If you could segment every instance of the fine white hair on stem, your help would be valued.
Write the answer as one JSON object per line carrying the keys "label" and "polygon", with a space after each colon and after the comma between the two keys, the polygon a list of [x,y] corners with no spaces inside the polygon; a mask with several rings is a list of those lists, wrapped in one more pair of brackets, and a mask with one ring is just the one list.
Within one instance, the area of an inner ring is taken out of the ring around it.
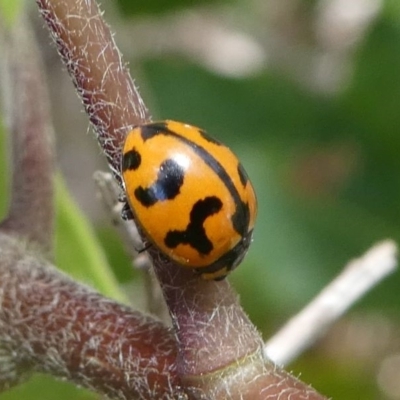
{"label": "fine white hair on stem", "polygon": [[293,360],[301,353],[310,346],[341,316],[360,298],[389,274],[395,271],[397,263],[397,245],[391,240],[386,240],[376,244],[358,259],[350,261],[339,275],[312,300],[302,311],[292,318],[265,344],[264,353],[278,365],[286,365]]}

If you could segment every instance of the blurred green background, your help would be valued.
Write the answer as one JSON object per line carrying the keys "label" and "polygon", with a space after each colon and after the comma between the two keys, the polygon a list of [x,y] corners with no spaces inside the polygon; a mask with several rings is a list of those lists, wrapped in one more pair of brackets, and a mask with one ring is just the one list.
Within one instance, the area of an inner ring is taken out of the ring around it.
{"label": "blurred green background", "polygon": [[[392,238],[400,243],[400,2],[396,0],[201,0],[135,1],[119,0],[105,5],[105,17],[116,33],[116,39],[155,119],[176,119],[200,126],[233,149],[242,161],[255,186],[259,203],[259,213],[253,245],[244,263],[230,278],[240,294],[243,306],[266,339],[323,288],[348,262],[382,239]],[[395,274],[374,289],[314,347],[288,368],[323,393],[335,399],[400,399],[400,345],[399,340],[400,274]],[[130,261],[97,198],[91,176],[96,168],[106,168],[92,135],[84,135],[88,124],[70,83],[32,6],[49,78],[60,167],[73,196],[92,225],[117,279],[128,297],[142,286],[138,272],[131,272]],[[43,376],[29,383],[0,396],[0,400],[25,399],[54,399],[54,382]],[[76,233],[65,228],[67,213],[60,211],[58,264],[68,270],[70,252],[61,250],[76,243]],[[62,384],[66,398],[85,399],[92,396]],[[107,293],[89,268],[78,273]],[[2,199],[6,199],[7,174],[3,165],[0,171]]]}

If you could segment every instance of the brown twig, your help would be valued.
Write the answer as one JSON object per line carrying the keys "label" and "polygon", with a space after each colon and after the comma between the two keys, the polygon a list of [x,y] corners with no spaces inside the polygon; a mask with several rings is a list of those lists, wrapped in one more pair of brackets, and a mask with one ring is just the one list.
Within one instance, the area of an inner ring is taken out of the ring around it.
{"label": "brown twig", "polygon": [[176,346],[172,333],[159,322],[103,297],[85,286],[78,284],[39,258],[16,239],[0,233],[0,247],[2,251],[0,266],[0,290],[1,296],[0,319],[0,348],[2,355],[2,362],[0,366],[0,390],[7,388],[31,371],[48,373],[94,390],[115,399],[130,399],[135,398],[152,399],[173,398],[179,386],[179,379],[175,371]]}
{"label": "brown twig", "polygon": [[[263,357],[261,338],[239,305],[236,295],[227,282],[204,282],[193,273],[165,260],[153,246],[150,253],[172,318],[178,342],[178,358],[176,367],[182,383],[181,387],[190,398],[224,398],[261,399],[267,397],[271,399],[323,399],[320,395],[288,374],[278,369]],[[115,176],[120,180],[120,149],[128,128],[148,119],[147,112],[122,63],[111,34],[104,22],[95,3],[81,0],[36,0],[41,12],[56,42],[58,50],[73,79]]]}
{"label": "brown twig", "polygon": [[0,225],[0,391],[9,388],[29,376],[32,371],[45,372],[100,392],[112,398],[124,399],[137,398],[173,398],[179,391],[179,378],[176,373],[175,362],[177,350],[174,336],[163,324],[110,300],[75,282],[52,267],[45,258],[52,249],[53,208],[52,203],[53,147],[48,135],[50,128],[46,87],[33,36],[28,24],[23,17],[11,32],[1,32],[4,43],[3,50],[8,52],[7,68],[9,80],[4,84],[8,90],[8,101],[13,102],[13,108],[6,109],[13,135],[13,149],[14,179],[9,216]]}
{"label": "brown twig", "polygon": [[99,143],[105,154],[116,179],[120,179],[121,146],[128,131],[134,126],[149,121],[150,117],[117,47],[110,29],[105,23],[100,12],[96,1],[85,1],[37,0],[41,14],[48,26],[62,58],[70,74],[97,136]]}

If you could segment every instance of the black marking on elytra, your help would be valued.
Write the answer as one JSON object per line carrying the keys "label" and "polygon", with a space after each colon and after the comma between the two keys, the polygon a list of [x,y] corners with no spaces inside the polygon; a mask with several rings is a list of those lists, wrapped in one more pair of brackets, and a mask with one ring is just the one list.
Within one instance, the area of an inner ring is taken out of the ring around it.
{"label": "black marking on elytra", "polygon": [[140,130],[142,139],[145,143],[145,141],[150,139],[157,135],[161,134],[165,134],[167,131],[170,132],[167,127],[167,123],[163,122],[154,122],[156,123],[152,123],[141,126]]}
{"label": "black marking on elytra", "polygon": [[182,231],[174,230],[168,232],[164,240],[166,246],[170,248],[175,248],[180,244],[188,244],[195,249],[201,254],[208,254],[213,250],[213,245],[207,236],[203,224],[208,217],[220,211],[222,207],[222,202],[218,197],[210,196],[196,202],[192,208],[190,215],[190,221],[186,229]]}
{"label": "black marking on elytra", "polygon": [[180,189],[183,184],[185,171],[174,159],[166,159],[160,166],[157,179],[150,187],[144,188],[141,186],[135,189],[134,194],[137,200],[145,207],[149,207],[155,204],[156,202],[174,199],[180,192]]}
{"label": "black marking on elytra", "polygon": [[[205,148],[185,137],[169,129],[168,128],[168,122],[158,122],[145,125],[141,128],[143,140],[147,140],[157,135],[161,135],[172,136],[188,146],[217,174],[228,190],[236,206],[236,211],[234,217],[235,221],[232,221],[234,227],[241,236],[247,232],[249,219],[246,215],[246,209],[243,205],[240,195],[231,178],[220,162],[209,153]],[[236,222],[240,220],[244,222],[240,224]]]}
{"label": "black marking on elytra", "polygon": [[[201,274],[214,273],[224,268],[227,268],[227,273],[236,268],[240,264],[244,257],[251,243],[252,239],[253,229],[245,234],[237,244],[228,252],[222,256],[217,260],[213,263],[208,266],[204,267],[197,268],[196,271]],[[225,275],[214,280],[222,280],[227,276]]]}
{"label": "black marking on elytra", "polygon": [[237,169],[239,176],[241,182],[244,188],[246,186],[249,179],[247,174],[242,164],[239,161],[237,168]]}
{"label": "black marking on elytra", "polygon": [[140,166],[141,162],[141,156],[139,152],[134,148],[132,148],[132,149],[128,151],[123,155],[122,164],[122,171],[124,172],[128,170],[135,170]]}
{"label": "black marking on elytra", "polygon": [[199,129],[199,132],[203,139],[207,141],[216,145],[217,145],[221,146],[222,144],[221,142],[214,138],[210,136],[203,130]]}
{"label": "black marking on elytra", "polygon": [[245,203],[241,201],[240,204],[236,204],[236,208],[235,212],[231,218],[233,226],[236,232],[238,232],[241,236],[245,235],[248,229],[250,220],[250,211],[248,203]]}

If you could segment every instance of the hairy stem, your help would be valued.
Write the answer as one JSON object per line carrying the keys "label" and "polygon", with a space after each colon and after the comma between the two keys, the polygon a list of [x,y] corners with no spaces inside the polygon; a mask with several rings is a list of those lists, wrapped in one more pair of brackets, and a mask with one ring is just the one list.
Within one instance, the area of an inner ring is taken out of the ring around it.
{"label": "hairy stem", "polygon": [[[240,306],[236,295],[227,282],[204,282],[190,271],[165,260],[154,246],[150,250],[155,270],[163,291],[173,322],[178,342],[178,352],[177,371],[184,389],[189,398],[238,399],[324,399],[320,395],[288,374],[278,369],[263,357],[261,337]],[[121,60],[111,34],[102,19],[94,1],[74,0],[36,0],[41,12],[51,31],[63,60],[72,76],[115,176],[120,179],[121,146],[128,128],[149,119],[146,110]]]}
{"label": "hairy stem", "polygon": [[157,274],[172,317],[178,340],[178,370],[187,393],[196,398],[224,399],[228,397],[232,399],[252,400],[268,398],[272,400],[292,399],[321,400],[325,398],[307,385],[297,380],[293,376],[278,368],[263,355],[263,346],[261,337],[256,329],[240,306],[238,297],[227,280],[220,282],[207,282],[193,275],[192,271],[188,271],[171,263],[158,259],[156,250],[152,249]]}
{"label": "hairy stem", "polygon": [[16,239],[0,234],[0,246],[2,253],[0,264],[0,350],[1,357],[0,374],[0,388],[7,388],[14,379],[32,370],[51,374],[91,389],[115,399],[166,399],[173,398],[179,384],[175,367],[176,347],[174,338],[170,331],[159,322],[118,304],[75,282],[30,252],[28,248],[21,246]]}
{"label": "hairy stem", "polygon": [[36,0],[43,18],[46,22],[55,41],[58,50],[70,74],[92,124],[101,147],[105,153],[112,171],[120,183],[120,171],[121,149],[126,133],[135,125],[142,124],[150,119],[148,112],[131,77],[118,49],[115,44],[113,36],[109,28],[105,23],[100,12],[96,1],[72,0]]}

